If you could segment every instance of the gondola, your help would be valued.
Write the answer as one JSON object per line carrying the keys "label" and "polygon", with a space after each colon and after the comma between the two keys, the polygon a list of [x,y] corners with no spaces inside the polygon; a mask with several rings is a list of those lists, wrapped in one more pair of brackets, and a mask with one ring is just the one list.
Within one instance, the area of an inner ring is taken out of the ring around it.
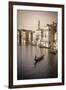
{"label": "gondola", "polygon": [[43,59],[44,57],[44,55],[43,55],[39,57],[35,56],[35,59],[33,59],[37,62]]}

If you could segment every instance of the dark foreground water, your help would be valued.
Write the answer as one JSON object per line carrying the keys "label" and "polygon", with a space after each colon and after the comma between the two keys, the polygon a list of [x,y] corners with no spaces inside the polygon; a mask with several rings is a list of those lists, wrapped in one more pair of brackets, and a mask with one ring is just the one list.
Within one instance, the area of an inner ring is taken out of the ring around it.
{"label": "dark foreground water", "polygon": [[[18,46],[17,49],[17,78],[18,80],[29,79],[34,79],[49,78],[57,78],[57,64],[58,66],[57,61],[57,54],[53,54],[49,53],[49,49],[45,48],[39,48],[35,46],[27,45],[29,46]],[[40,54],[44,54],[44,58],[40,61],[36,63],[34,60],[35,56],[35,55],[40,56],[42,55]]]}

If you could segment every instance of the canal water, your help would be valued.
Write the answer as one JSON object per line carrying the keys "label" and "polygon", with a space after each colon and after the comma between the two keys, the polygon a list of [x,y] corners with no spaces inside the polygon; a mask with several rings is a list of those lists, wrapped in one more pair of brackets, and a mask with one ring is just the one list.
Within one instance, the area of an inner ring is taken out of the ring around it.
{"label": "canal water", "polygon": [[[57,58],[57,54],[53,54],[49,52],[49,49],[45,48],[40,48],[36,46],[26,45],[28,46],[25,45],[21,45],[23,46],[17,46],[17,79],[19,80],[34,79],[49,78],[57,78],[57,70],[58,72],[57,68],[58,66],[57,67],[58,63]],[[44,58],[40,61],[39,62],[35,62],[34,57],[35,59],[35,55],[37,55],[39,57],[42,55],[40,54],[44,54]]]}

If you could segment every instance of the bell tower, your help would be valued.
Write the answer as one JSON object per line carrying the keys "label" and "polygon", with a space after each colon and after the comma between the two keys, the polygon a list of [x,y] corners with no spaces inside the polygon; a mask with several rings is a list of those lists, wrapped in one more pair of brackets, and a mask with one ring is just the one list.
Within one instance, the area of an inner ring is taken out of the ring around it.
{"label": "bell tower", "polygon": [[38,20],[38,30],[40,30],[40,20]]}

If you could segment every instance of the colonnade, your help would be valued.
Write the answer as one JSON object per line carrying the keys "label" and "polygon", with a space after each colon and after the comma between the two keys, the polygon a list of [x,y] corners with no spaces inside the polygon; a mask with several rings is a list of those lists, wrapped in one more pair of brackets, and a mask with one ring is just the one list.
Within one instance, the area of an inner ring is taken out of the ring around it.
{"label": "colonnade", "polygon": [[17,30],[17,41],[18,45],[22,45],[23,43],[24,40],[26,45],[27,44],[28,44],[32,42],[33,40],[33,32],[28,30],[24,30],[20,29],[21,30]]}

